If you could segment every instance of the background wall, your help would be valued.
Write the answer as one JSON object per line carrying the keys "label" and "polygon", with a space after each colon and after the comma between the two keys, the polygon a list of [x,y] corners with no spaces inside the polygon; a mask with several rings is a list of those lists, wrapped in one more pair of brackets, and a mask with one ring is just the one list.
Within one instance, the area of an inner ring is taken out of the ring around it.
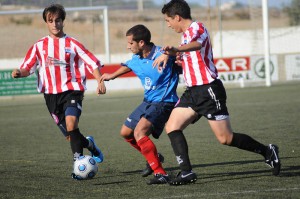
{"label": "background wall", "polygon": [[[222,79],[228,86],[230,82],[238,86],[259,85],[264,82],[263,45],[262,15],[261,0],[248,1],[244,0],[229,1],[225,0],[187,0],[191,7],[193,19],[203,22],[210,32],[213,45],[214,57]],[[96,54],[98,58],[104,62],[107,67],[123,62],[130,58],[130,53],[126,48],[125,32],[131,27],[137,24],[145,24],[152,33],[152,41],[159,45],[179,45],[180,35],[167,27],[160,11],[162,6],[167,1],[143,0],[92,0],[86,1],[74,0],[54,1],[67,7],[92,6],[108,6],[110,47],[111,59],[110,64],[105,56],[103,20],[103,13],[99,11],[88,11],[68,12],[65,27],[66,33],[78,39],[89,49]],[[300,20],[298,19],[300,6],[297,6],[300,0],[279,0],[275,2],[269,1],[269,21],[271,64],[272,70],[272,81],[281,83],[300,80]],[[47,29],[40,14],[12,15],[0,15],[0,44],[0,90],[11,89],[12,80],[8,78],[9,70],[18,67],[29,47],[40,38],[48,34]],[[37,0],[33,1],[27,0],[5,0],[0,2],[0,11],[42,9],[53,1],[48,0]],[[138,87],[134,76],[127,80],[123,79],[108,82],[108,87],[112,89],[123,89],[122,84],[131,89]],[[247,60],[246,66],[236,72],[234,65],[239,58],[243,59]],[[93,84],[89,80],[88,85],[89,90],[94,90]],[[125,85],[123,81],[129,81]]]}

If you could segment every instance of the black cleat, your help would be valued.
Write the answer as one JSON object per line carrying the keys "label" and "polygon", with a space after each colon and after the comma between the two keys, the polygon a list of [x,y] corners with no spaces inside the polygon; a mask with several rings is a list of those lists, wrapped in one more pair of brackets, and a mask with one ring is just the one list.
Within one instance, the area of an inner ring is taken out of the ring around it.
{"label": "black cleat", "polygon": [[148,185],[157,184],[167,184],[169,181],[170,180],[168,175],[159,174],[155,174],[154,177],[155,178],[153,178],[149,181],[147,183]]}
{"label": "black cleat", "polygon": [[279,153],[279,149],[278,146],[271,144],[269,144],[268,148],[266,153],[265,162],[270,168],[271,166],[272,174],[276,176],[279,175],[281,167],[281,165],[278,154]]}
{"label": "black cleat", "polygon": [[[146,162],[146,168],[141,172],[142,176],[142,177],[146,177],[152,174],[153,172],[153,171],[149,164]],[[161,163],[165,162],[164,161],[164,156],[162,154],[158,153],[158,157]]]}
{"label": "black cleat", "polygon": [[180,172],[178,173],[176,178],[172,180],[170,180],[169,184],[174,186],[190,184],[191,183],[195,183],[197,180],[197,175],[191,171],[192,172],[190,172],[186,174],[185,175]]}

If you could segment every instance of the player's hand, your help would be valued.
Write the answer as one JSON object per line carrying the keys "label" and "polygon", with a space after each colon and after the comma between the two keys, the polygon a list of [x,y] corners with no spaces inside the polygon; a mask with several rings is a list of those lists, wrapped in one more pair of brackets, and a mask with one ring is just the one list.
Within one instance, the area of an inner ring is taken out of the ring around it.
{"label": "player's hand", "polygon": [[161,70],[165,68],[169,58],[169,56],[165,54],[160,55],[158,58],[155,59],[152,66],[154,67],[152,68],[157,67],[158,71],[163,71]]}
{"label": "player's hand", "polygon": [[182,66],[182,55],[179,53],[177,53],[176,57],[176,61],[175,62],[178,66]]}
{"label": "player's hand", "polygon": [[11,76],[13,77],[11,78],[20,78],[21,76],[21,71],[18,69],[14,69],[12,72]]}
{"label": "player's hand", "polygon": [[107,93],[106,92],[106,88],[104,82],[105,81],[100,81],[102,80],[98,81],[98,84],[97,91],[96,91],[98,95],[103,94]]}
{"label": "player's hand", "polygon": [[100,81],[108,81],[112,79],[113,79],[111,74],[106,73],[102,74],[102,76],[100,77]]}
{"label": "player's hand", "polygon": [[164,54],[172,56],[176,56],[177,54],[177,52],[179,52],[178,48],[176,48],[172,46],[166,46],[164,47],[163,48]]}

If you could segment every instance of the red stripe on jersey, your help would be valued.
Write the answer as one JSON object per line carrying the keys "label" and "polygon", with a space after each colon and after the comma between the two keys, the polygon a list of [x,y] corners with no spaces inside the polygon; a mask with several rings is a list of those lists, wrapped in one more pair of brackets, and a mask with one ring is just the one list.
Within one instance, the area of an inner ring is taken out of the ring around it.
{"label": "red stripe on jersey", "polygon": [[[48,59],[48,45],[49,41],[48,38],[46,38],[43,43],[43,47],[44,59],[47,63],[45,63],[45,67],[47,79],[48,85],[48,93],[53,93],[53,86],[52,82],[50,69],[51,63],[48,62],[52,62]],[[46,78],[44,78],[44,86],[46,86]]]}
{"label": "red stripe on jersey", "polygon": [[[206,74],[208,65],[209,67],[208,53],[208,49],[206,48],[205,47],[207,44],[208,38],[206,38],[201,45],[202,45],[202,49],[204,47],[205,51],[204,53],[204,57],[201,56],[201,50],[197,51],[197,56],[199,61],[200,67],[201,77],[203,84],[208,84],[209,82],[207,77]],[[205,33],[204,29],[203,24],[199,24],[199,28],[198,33],[199,31],[199,36],[195,37],[195,41],[196,40],[201,36],[201,34]]]}
{"label": "red stripe on jersey", "polygon": [[24,61],[20,67],[21,68],[25,69],[29,71],[30,71],[31,68],[35,65],[36,61],[36,57],[33,55],[32,54],[36,52],[34,52],[35,50],[35,46],[33,45],[29,50],[26,55]]}
{"label": "red stripe on jersey", "polygon": [[[84,47],[81,43],[74,39],[72,39],[72,42],[78,46],[93,62],[94,64],[95,62],[99,69],[101,66],[101,64],[97,58],[89,51]],[[91,74],[92,72],[93,74],[94,69],[91,64],[90,64],[86,62],[85,65],[85,66]],[[82,61],[85,61],[82,57],[80,57],[84,60]]]}
{"label": "red stripe on jersey", "polygon": [[[84,88],[81,83],[81,74],[79,68],[79,63],[78,63],[79,61],[79,57],[77,52],[74,53],[77,55],[74,57],[74,61],[75,77],[76,81],[78,84],[80,90],[83,91],[84,89]],[[74,50],[76,51],[76,49]]]}
{"label": "red stripe on jersey", "polygon": [[28,51],[20,68],[24,68],[32,73],[36,69],[38,73],[38,91],[49,94],[55,94],[67,91],[68,90],[77,90],[84,91],[86,80],[86,74],[85,70],[92,72],[97,68],[101,67],[101,63],[93,54],[83,47],[78,41],[71,37],[66,36],[59,39],[53,39],[49,36],[48,36],[41,39],[32,46]]}
{"label": "red stripe on jersey", "polygon": [[70,38],[66,38],[65,43],[65,54],[66,68],[67,82],[66,87],[67,85],[68,90],[74,90],[74,88],[72,84],[72,80],[71,67],[71,61],[70,63],[71,56],[71,52],[69,51],[70,47]]}
{"label": "red stripe on jersey", "polygon": [[216,72],[216,68],[213,62],[211,45],[209,41],[209,37],[208,33],[202,23],[197,22],[193,22],[183,35],[182,37],[182,41],[181,45],[185,45],[195,41],[201,43],[201,49],[196,51],[186,52],[184,53],[188,56],[184,60],[184,73],[187,86],[191,87],[192,86],[207,84],[213,81],[217,76]]}
{"label": "red stripe on jersey", "polygon": [[[195,85],[193,84],[197,84],[196,74],[195,70],[193,66],[193,62],[191,54],[191,52],[186,52],[188,65],[187,65],[189,69],[190,76],[192,84]],[[192,38],[192,40],[193,40],[192,36],[194,35],[193,30],[191,27],[189,30],[188,28],[189,35],[185,35],[186,40],[188,40],[188,36]]]}
{"label": "red stripe on jersey", "polygon": [[[56,85],[57,93],[61,93],[62,92],[62,88],[61,75],[60,68],[61,66],[59,64],[57,65],[54,64],[55,73]],[[54,59],[57,60],[61,60],[60,57],[60,43],[59,45],[60,39],[54,39]]]}
{"label": "red stripe on jersey", "polygon": [[201,71],[201,75],[203,83],[204,84],[208,84],[209,82],[207,76],[207,71],[209,64],[208,54],[209,52],[208,53],[209,48],[205,48],[206,45],[207,47],[208,38],[206,38],[206,39],[202,44],[204,47],[205,51],[204,54],[205,52],[204,56],[204,60],[201,60],[200,64],[202,65],[200,67]]}
{"label": "red stripe on jersey", "polygon": [[[41,85],[40,75],[41,74],[37,73],[37,82],[38,86],[37,84],[38,89],[40,87],[42,87],[43,91],[44,89],[43,84]],[[36,55],[39,61],[40,60],[42,59],[42,56],[39,50],[36,51]],[[38,48],[37,46],[36,48]]]}

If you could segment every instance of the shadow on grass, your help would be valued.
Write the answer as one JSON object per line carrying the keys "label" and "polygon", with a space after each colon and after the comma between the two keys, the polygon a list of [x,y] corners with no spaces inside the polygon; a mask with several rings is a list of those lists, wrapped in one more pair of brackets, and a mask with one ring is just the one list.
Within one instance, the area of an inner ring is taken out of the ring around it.
{"label": "shadow on grass", "polygon": [[122,184],[132,182],[130,181],[117,181],[113,182],[101,183],[97,183],[93,185],[103,185],[101,186],[105,185],[109,185],[114,184],[114,185],[118,184]]}
{"label": "shadow on grass", "polygon": [[[196,164],[192,165],[194,169],[195,168],[200,168],[216,166],[220,166],[241,165],[257,163],[263,163],[263,159],[259,159],[255,160],[238,161],[222,162],[206,164]],[[259,174],[263,174],[270,175],[270,169],[266,169],[262,170],[256,171],[234,172],[218,173],[212,174],[208,174],[211,176],[209,177],[203,177],[206,178],[210,178],[226,176],[235,176],[244,175]],[[282,163],[281,170],[279,177],[287,177],[300,176],[300,165],[298,166],[288,166],[283,164],[285,163]],[[127,171],[121,173],[125,175],[130,175],[141,174],[141,170],[136,170],[132,171]],[[179,167],[169,167],[164,169],[169,173],[175,173],[175,171],[179,171]],[[300,157],[281,157],[281,163],[283,159],[284,160],[298,158]],[[256,176],[251,176],[254,177]]]}

